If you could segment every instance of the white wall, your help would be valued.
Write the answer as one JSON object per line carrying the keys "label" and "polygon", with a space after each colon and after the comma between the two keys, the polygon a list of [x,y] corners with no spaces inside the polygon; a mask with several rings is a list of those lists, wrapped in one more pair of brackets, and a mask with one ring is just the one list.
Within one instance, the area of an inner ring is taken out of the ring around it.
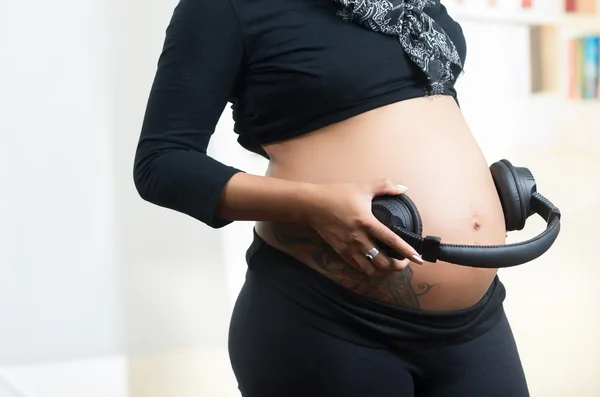
{"label": "white wall", "polygon": [[94,354],[114,351],[120,337],[120,276],[115,258],[113,157],[112,144],[113,101],[111,66],[113,60],[106,3],[92,0],[25,1],[0,1],[0,220],[0,363],[55,359],[59,357]]}
{"label": "white wall", "polygon": [[52,2],[38,0],[30,2],[0,2],[0,87],[0,234],[0,364],[58,360],[134,351],[141,352],[177,347],[225,344],[229,304],[219,233],[182,215],[141,201],[132,182],[133,157],[147,98],[164,37],[164,31],[177,0],[132,1],[60,0]]}

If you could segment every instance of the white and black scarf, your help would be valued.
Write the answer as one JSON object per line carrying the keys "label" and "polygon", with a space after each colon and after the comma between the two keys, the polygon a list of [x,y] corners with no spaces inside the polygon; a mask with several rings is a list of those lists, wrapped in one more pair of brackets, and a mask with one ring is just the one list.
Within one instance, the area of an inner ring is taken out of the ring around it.
{"label": "white and black scarf", "polygon": [[429,94],[437,95],[442,93],[446,84],[454,79],[453,65],[462,70],[461,60],[453,43],[441,26],[422,10],[437,3],[433,0],[334,0],[339,8],[338,15],[346,20],[360,24],[374,31],[390,35],[397,35],[400,43],[412,61],[416,63],[425,74],[429,84]]}

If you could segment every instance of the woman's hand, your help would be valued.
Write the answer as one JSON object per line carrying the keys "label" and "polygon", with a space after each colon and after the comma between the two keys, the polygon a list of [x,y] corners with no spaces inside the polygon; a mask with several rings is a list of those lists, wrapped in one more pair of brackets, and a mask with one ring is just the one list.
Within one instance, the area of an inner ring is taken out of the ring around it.
{"label": "woman's hand", "polygon": [[[372,201],[374,197],[384,195],[396,195],[405,193],[408,189],[395,184],[388,180],[381,180],[369,183],[359,183],[319,184],[287,180],[272,177],[260,176],[239,172],[231,178],[223,190],[215,215],[218,219],[231,220],[247,220],[269,222],[286,222],[307,225],[314,230],[349,264],[370,275],[390,272],[404,269],[410,261],[420,264],[424,263],[416,250],[378,220],[372,212]],[[410,260],[399,261],[386,255],[383,249],[386,245]],[[380,252],[370,260],[365,255],[374,247]]]}
{"label": "woman's hand", "polygon": [[[382,195],[396,195],[405,193],[409,188],[395,184],[385,179],[366,184],[354,184],[346,183],[342,184],[318,185],[314,188],[309,211],[305,220],[307,224],[317,231],[320,236],[348,263],[370,275],[378,271],[403,270],[412,261],[419,264],[424,263],[417,251],[377,219],[372,212],[372,201],[374,197]],[[392,258],[385,254],[377,241],[385,244],[408,259],[400,261]],[[371,260],[365,255],[373,248],[379,249],[379,253]]]}

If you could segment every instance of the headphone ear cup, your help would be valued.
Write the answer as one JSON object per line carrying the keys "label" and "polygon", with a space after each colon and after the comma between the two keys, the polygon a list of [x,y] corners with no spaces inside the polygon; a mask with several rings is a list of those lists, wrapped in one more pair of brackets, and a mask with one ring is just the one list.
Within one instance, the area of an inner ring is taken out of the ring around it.
{"label": "headphone ear cup", "polygon": [[521,230],[525,225],[527,217],[528,200],[521,188],[516,170],[508,160],[502,160],[490,165],[490,171],[502,205],[507,231]]}
{"label": "headphone ear cup", "polygon": [[389,228],[395,225],[399,226],[410,232],[421,235],[423,229],[420,215],[413,201],[407,195],[404,194],[396,196],[380,196],[373,199],[372,210],[375,217]]}
{"label": "headphone ear cup", "polygon": [[[423,228],[420,215],[413,201],[407,195],[404,194],[396,196],[387,196],[389,195],[375,197],[372,202],[372,211],[374,215],[378,220],[389,228],[400,227],[408,231],[421,236]],[[400,260],[404,260],[403,256],[386,245],[382,243],[380,248],[391,257]]]}
{"label": "headphone ear cup", "polygon": [[420,236],[422,235],[423,231],[423,227],[422,220],[420,216],[419,212],[415,204],[405,193],[401,195],[395,197],[399,202],[403,204],[406,212],[405,219],[402,223],[403,227],[409,231]]}

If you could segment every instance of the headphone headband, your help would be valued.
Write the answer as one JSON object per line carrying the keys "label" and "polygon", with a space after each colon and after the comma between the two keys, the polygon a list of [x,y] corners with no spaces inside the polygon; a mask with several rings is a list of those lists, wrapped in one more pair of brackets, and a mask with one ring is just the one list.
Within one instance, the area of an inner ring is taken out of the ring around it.
{"label": "headphone headband", "polygon": [[439,238],[434,236],[428,236],[424,238],[397,225],[392,226],[392,230],[416,249],[425,261],[432,262],[440,261],[472,267],[487,268],[503,268],[515,266],[532,261],[547,251],[557,238],[560,230],[560,219],[561,215],[559,209],[539,193],[534,192],[532,196],[531,207],[533,211],[547,221],[547,227],[541,234],[526,241],[502,245],[469,245],[443,244]]}

